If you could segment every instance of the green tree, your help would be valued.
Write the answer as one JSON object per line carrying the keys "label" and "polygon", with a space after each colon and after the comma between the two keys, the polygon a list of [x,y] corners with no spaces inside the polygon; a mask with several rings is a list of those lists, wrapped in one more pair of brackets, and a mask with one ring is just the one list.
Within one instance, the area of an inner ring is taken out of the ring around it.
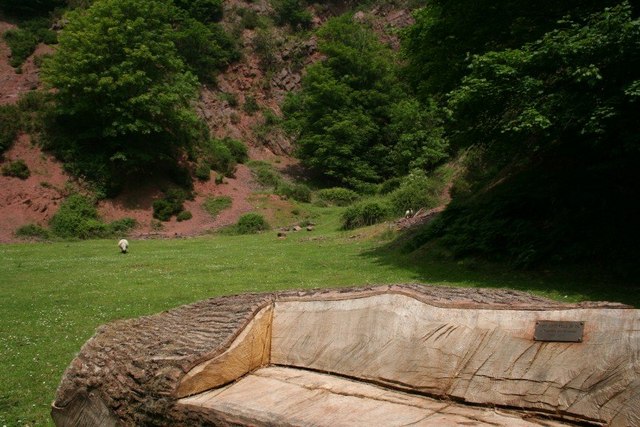
{"label": "green tree", "polygon": [[625,260],[637,266],[639,230],[636,225],[640,210],[634,201],[639,198],[640,126],[636,118],[640,99],[640,20],[629,3],[623,2],[581,19],[564,19],[538,39],[514,48],[488,52],[471,57],[468,73],[446,99],[451,118],[446,128],[453,147],[470,148],[474,158],[468,167],[467,184],[455,187],[453,201],[442,216],[416,238],[420,244],[437,236],[457,255],[479,255],[508,260],[518,265],[527,266],[542,262],[577,261],[616,263]]}
{"label": "green tree", "polygon": [[619,3],[615,0],[567,0],[559,2],[554,0],[542,0],[533,2],[524,0],[464,0],[452,2],[445,0],[431,0],[428,5],[415,13],[415,23],[405,31],[403,49],[408,60],[407,74],[423,99],[445,94],[457,86],[463,76],[467,74],[470,60],[473,55],[510,48],[516,48],[525,43],[534,41],[555,27],[557,21],[566,15],[584,16],[606,6]]}
{"label": "green tree", "polygon": [[[421,158],[415,166],[433,165],[444,157],[444,144],[439,135],[438,121],[433,111],[420,113],[421,108],[405,91],[397,75],[397,65],[392,51],[380,43],[370,29],[353,21],[352,16],[346,15],[329,21],[318,31],[320,51],[326,56],[324,60],[309,67],[303,79],[301,91],[288,97],[284,107],[287,128],[294,131],[298,156],[307,167],[332,183],[357,188],[366,183],[376,183],[407,172],[413,159]],[[438,154],[429,153],[428,145]]]}
{"label": "green tree", "polygon": [[175,5],[188,12],[191,17],[205,23],[221,21],[223,14],[222,0],[174,0]]}
{"label": "green tree", "polygon": [[59,36],[59,47],[55,55],[43,65],[43,79],[56,89],[56,108],[52,121],[52,146],[74,163],[78,172],[90,178],[112,184],[124,173],[145,173],[160,164],[175,162],[179,147],[186,147],[202,134],[202,128],[191,106],[196,93],[197,79],[186,68],[175,47],[170,19],[176,12],[170,0],[105,0],[94,3],[89,9],[72,11],[67,16],[69,22]]}

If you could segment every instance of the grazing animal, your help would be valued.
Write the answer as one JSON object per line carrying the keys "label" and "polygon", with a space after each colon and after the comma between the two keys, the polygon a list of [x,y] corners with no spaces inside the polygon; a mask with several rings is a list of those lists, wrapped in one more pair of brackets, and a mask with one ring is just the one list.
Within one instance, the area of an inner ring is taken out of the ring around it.
{"label": "grazing animal", "polygon": [[118,247],[120,248],[122,254],[123,253],[127,253],[129,245],[129,242],[125,239],[121,239],[118,243]]}
{"label": "grazing animal", "polygon": [[413,210],[414,209],[408,209],[405,213],[405,218],[407,218],[412,217],[414,213]]}

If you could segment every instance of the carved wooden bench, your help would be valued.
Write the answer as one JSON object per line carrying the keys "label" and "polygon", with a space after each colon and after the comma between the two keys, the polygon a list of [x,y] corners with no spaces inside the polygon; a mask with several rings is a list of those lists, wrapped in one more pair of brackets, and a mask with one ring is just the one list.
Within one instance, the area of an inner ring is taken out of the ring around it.
{"label": "carved wooden bench", "polygon": [[640,311],[615,303],[562,304],[515,291],[398,285],[376,287],[244,295],[211,299],[149,317],[116,322],[101,328],[84,346],[65,373],[53,404],[52,417],[58,426],[192,425],[494,425],[515,426],[580,424],[622,426],[640,425]]}

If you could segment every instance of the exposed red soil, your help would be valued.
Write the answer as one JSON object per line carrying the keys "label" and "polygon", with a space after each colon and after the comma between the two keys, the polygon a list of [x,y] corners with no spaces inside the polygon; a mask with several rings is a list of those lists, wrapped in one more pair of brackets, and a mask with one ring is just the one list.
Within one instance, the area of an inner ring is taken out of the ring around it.
{"label": "exposed red soil", "polygon": [[14,233],[20,226],[27,224],[38,224],[45,227],[51,217],[57,210],[63,198],[65,184],[69,181],[69,177],[52,157],[41,152],[39,148],[32,145],[29,135],[21,135],[11,148],[4,154],[5,161],[21,159],[25,161],[31,173],[30,177],[25,180],[13,177],[0,176],[0,242],[9,242],[15,240]]}
{"label": "exposed red soil", "polygon": [[[225,178],[223,184],[216,185],[213,172],[212,179],[206,182],[194,182],[195,198],[185,202],[184,208],[193,214],[190,220],[179,222],[174,218],[158,227],[152,216],[152,203],[163,195],[158,184],[152,183],[145,186],[132,186],[113,199],[101,201],[97,208],[102,219],[107,222],[127,217],[135,219],[138,225],[131,234],[132,238],[190,236],[221,228],[235,223],[241,215],[254,210],[249,196],[256,190],[249,168],[244,165],[239,165],[233,178]],[[21,135],[0,161],[0,167],[7,162],[22,159],[28,166],[32,176],[25,180],[0,175],[0,243],[19,241],[14,234],[19,227],[28,224],[37,224],[46,227],[68,192],[67,183],[77,186],[63,170],[61,164],[32,144],[29,135]],[[19,73],[9,64],[10,50],[0,36],[0,104],[16,103],[22,94],[41,87],[34,58],[39,55],[50,53],[53,49],[42,44],[21,68],[23,72]],[[212,130],[218,136],[232,136],[246,141],[257,118],[249,117],[240,110],[238,126],[229,126],[224,134],[216,125]],[[279,168],[286,169],[296,163],[290,157],[275,154],[267,148],[249,145],[250,158],[260,160],[277,160]],[[207,197],[227,196],[232,198],[232,205],[213,218],[202,206]],[[231,92],[239,93],[247,81],[231,77],[231,82],[225,87]],[[16,26],[6,22],[0,22],[0,34]],[[205,88],[202,94],[203,100],[214,98],[213,92]],[[204,106],[201,111],[204,117],[213,117]],[[255,59],[251,59],[246,67],[255,69]],[[270,212],[263,212],[267,218],[272,216]],[[215,123],[224,127],[231,123]]]}

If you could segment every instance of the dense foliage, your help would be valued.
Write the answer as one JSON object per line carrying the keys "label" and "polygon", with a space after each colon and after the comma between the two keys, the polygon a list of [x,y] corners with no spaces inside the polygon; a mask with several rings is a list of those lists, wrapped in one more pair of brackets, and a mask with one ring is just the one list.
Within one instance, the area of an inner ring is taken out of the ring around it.
{"label": "dense foliage", "polygon": [[307,167],[328,181],[353,188],[361,188],[363,184],[380,182],[388,178],[405,174],[412,167],[430,167],[445,157],[445,144],[440,135],[439,118],[434,110],[420,105],[408,95],[397,76],[397,65],[392,51],[377,40],[377,36],[365,25],[355,22],[349,14],[328,21],[318,32],[319,49],[327,58],[307,68],[300,92],[289,96],[284,106],[286,125],[296,136],[297,155]]}
{"label": "dense foliage", "polygon": [[[196,115],[192,105],[197,92],[198,80],[194,73],[204,80],[211,80],[214,72],[238,57],[234,45],[218,24],[192,19],[188,14],[196,12],[190,8],[186,11],[176,7],[171,0],[106,0],[93,3],[89,8],[79,8],[67,14],[68,23],[60,34],[59,47],[54,57],[44,63],[43,79],[55,88],[56,106],[50,117],[49,147],[58,152],[73,172],[99,184],[108,194],[114,192],[130,176],[142,176],[161,170],[180,175],[178,161],[184,150],[208,140],[208,131]],[[194,2],[189,7],[213,7],[211,2]],[[215,15],[199,16],[203,21],[217,20]]]}
{"label": "dense foliage", "polygon": [[20,113],[17,107],[12,105],[0,105],[0,157],[14,142],[20,129]]}
{"label": "dense foliage", "polygon": [[3,35],[4,39],[11,51],[10,64],[14,67],[20,67],[24,62],[35,50],[39,43],[51,44],[56,43],[57,39],[56,33],[50,29],[50,20],[45,17],[35,17],[20,23],[18,28],[7,30]]}
{"label": "dense foliage", "polygon": [[6,14],[21,17],[45,16],[56,8],[59,8],[65,6],[67,0],[0,0],[0,11]]}
{"label": "dense foliage", "polygon": [[239,234],[252,234],[271,229],[268,223],[262,215],[255,213],[248,213],[241,216],[238,221],[234,226],[233,231]]}
{"label": "dense foliage", "polygon": [[55,236],[63,238],[78,238],[82,239],[112,237],[124,235],[136,225],[136,221],[130,218],[125,218],[108,223],[104,223],[100,218],[95,207],[93,200],[80,194],[73,194],[64,201],[54,216],[50,219],[50,225],[51,231]]}
{"label": "dense foliage", "polygon": [[4,176],[9,176],[18,178],[24,180],[30,177],[30,171],[26,163],[21,159],[9,162],[3,165],[1,169],[1,174]]}
{"label": "dense foliage", "polygon": [[69,13],[69,23],[60,35],[60,44],[56,55],[44,65],[43,78],[57,89],[55,123],[59,128],[52,146],[77,165],[81,174],[110,183],[117,182],[118,174],[140,174],[157,163],[175,158],[177,147],[188,145],[193,139],[198,120],[189,105],[195,94],[197,80],[185,67],[172,41],[172,29],[169,23],[169,15],[173,10],[170,2],[163,0],[144,2],[136,0],[106,0],[93,4],[88,10],[77,10]]}
{"label": "dense foliage", "polygon": [[431,0],[428,6],[418,11],[415,15],[416,23],[407,29],[404,40],[404,49],[409,62],[407,72],[421,96],[427,98],[436,95],[443,95],[457,86],[463,76],[467,74],[467,67],[473,55],[517,47],[537,39],[547,32],[554,29],[558,20],[569,14],[578,15],[585,15],[618,2],[614,0],[569,0],[560,2],[552,0],[545,0],[533,2],[524,0],[465,0],[453,2],[442,0]]}
{"label": "dense foliage", "polygon": [[[640,236],[634,222],[639,212],[632,201],[639,197],[637,164],[640,159],[640,130],[636,119],[640,84],[640,22],[634,9],[625,1],[614,7],[597,7],[589,2],[564,2],[551,9],[555,14],[576,12],[560,21],[538,17],[524,6],[507,14],[505,32],[490,32],[488,26],[477,39],[467,40],[462,29],[447,26],[452,54],[439,56],[430,50],[444,48],[448,40],[434,48],[433,39],[443,36],[447,14],[456,14],[456,5],[437,2],[438,7],[420,12],[416,26],[408,32],[407,50],[412,68],[425,78],[417,87],[425,99],[436,98],[442,101],[450,115],[445,132],[453,147],[473,150],[473,161],[468,164],[467,176],[454,187],[454,201],[443,216],[414,239],[414,248],[437,237],[458,255],[481,255],[504,259],[525,266],[547,261],[632,259],[637,252],[635,242]],[[479,52],[467,61],[453,54],[455,42],[468,52]],[[527,22],[527,31],[516,32],[517,23]],[[442,70],[451,68],[454,76],[445,76]]]}

